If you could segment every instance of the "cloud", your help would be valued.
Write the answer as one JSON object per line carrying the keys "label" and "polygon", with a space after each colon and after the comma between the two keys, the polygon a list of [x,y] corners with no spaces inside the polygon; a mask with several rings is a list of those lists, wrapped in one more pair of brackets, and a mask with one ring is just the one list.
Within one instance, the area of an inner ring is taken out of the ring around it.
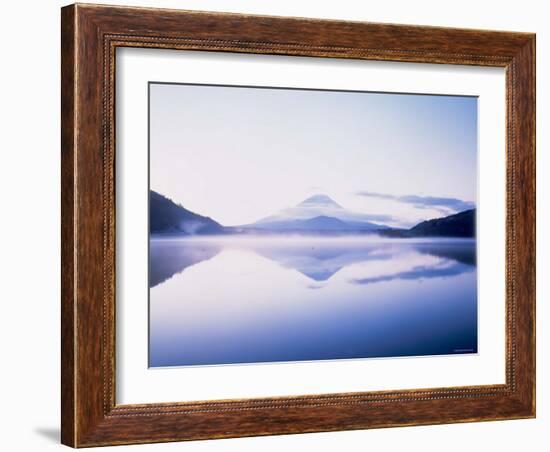
{"label": "cloud", "polygon": [[363,213],[365,214],[360,214],[360,219],[366,221],[378,222],[382,223],[400,221],[395,217],[390,215],[380,214],[371,214]]}
{"label": "cloud", "polygon": [[307,188],[308,191],[313,192],[321,192],[325,191],[323,187],[318,185],[312,185]]}
{"label": "cloud", "polygon": [[391,200],[412,205],[416,208],[423,209],[434,209],[445,213],[454,212],[459,212],[475,208],[475,203],[455,198],[409,195],[398,196],[394,195],[374,192],[360,191],[355,194],[359,196]]}
{"label": "cloud", "polygon": [[439,267],[435,266],[417,266],[410,270],[387,275],[383,275],[374,277],[354,279],[349,282],[360,285],[365,285],[396,280],[412,280],[449,277],[459,275],[463,273],[473,271],[475,267],[459,263],[455,263],[448,266]]}

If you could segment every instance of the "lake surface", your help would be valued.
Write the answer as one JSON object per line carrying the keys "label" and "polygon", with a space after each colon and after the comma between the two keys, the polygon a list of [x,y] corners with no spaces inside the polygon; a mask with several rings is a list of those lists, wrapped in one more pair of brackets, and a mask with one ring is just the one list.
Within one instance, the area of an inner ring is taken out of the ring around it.
{"label": "lake surface", "polygon": [[149,366],[154,367],[387,357],[477,353],[477,285],[475,240],[429,240],[349,238],[252,238],[234,237],[204,238],[152,238],[150,242],[150,267]]}

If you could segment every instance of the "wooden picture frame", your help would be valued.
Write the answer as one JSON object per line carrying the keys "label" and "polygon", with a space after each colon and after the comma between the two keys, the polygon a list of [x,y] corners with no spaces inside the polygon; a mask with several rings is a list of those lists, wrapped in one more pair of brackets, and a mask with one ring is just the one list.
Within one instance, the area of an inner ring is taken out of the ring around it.
{"label": "wooden picture frame", "polygon": [[[62,381],[62,443],[76,447],[218,438],[494,420],[530,418],[535,416],[535,34],[366,23],[76,4],[62,8]],[[141,405],[116,405],[115,400],[115,131],[114,114],[115,50],[119,47],[137,47],[357,59],[502,67],[506,69],[506,384],[500,385],[425,389],[199,402],[181,402]]]}

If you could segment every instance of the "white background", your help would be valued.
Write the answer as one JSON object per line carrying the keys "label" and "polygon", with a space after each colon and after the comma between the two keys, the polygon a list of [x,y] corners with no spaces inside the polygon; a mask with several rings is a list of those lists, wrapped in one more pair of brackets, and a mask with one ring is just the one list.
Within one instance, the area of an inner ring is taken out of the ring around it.
{"label": "white background", "polygon": [[[437,387],[500,384],[504,383],[505,317],[504,263],[505,257],[505,153],[496,151],[505,147],[505,78],[503,69],[456,66],[354,61],[335,65],[333,60],[259,55],[223,55],[207,52],[188,52],[132,48],[117,50],[117,118],[117,213],[117,403],[124,404],[223,399]],[[147,369],[148,329],[148,294],[147,285],[148,261],[145,232],[148,224],[147,195],[148,170],[147,123],[147,84],[148,80],[260,86],[283,86],[392,92],[436,93],[478,95],[478,168],[480,175],[476,204],[478,208],[478,311],[479,329],[477,354],[391,359],[366,359],[225,366],[194,366],[164,369]]]}
{"label": "white background", "polygon": [[[0,331],[2,348],[1,400],[2,449],[13,451],[40,451],[62,449],[59,443],[59,295],[60,289],[59,226],[59,8],[64,2],[29,0],[25,2],[10,2],[3,5],[1,86],[2,129],[2,207],[1,236],[4,240],[2,251],[3,313]],[[549,133],[542,124],[548,124],[550,31],[546,31],[548,18],[544,1],[463,1],[458,4],[433,1],[415,1],[359,2],[352,0],[306,2],[295,0],[271,2],[226,0],[180,1],[117,1],[122,4],[315,17],[537,32],[537,88],[538,202],[538,276],[549,272],[546,255],[550,251],[548,238],[542,232],[550,229],[550,217],[544,207],[549,201],[550,178],[544,176],[549,169],[548,143]],[[309,450],[371,450],[454,451],[493,449],[503,452],[521,450],[547,450],[547,439],[543,445],[543,434],[550,430],[548,378],[548,355],[549,335],[542,327],[549,319],[549,310],[545,303],[548,291],[548,278],[540,277],[537,285],[538,299],[538,416],[536,420],[513,421],[285,436],[124,447],[115,450],[250,451]]]}

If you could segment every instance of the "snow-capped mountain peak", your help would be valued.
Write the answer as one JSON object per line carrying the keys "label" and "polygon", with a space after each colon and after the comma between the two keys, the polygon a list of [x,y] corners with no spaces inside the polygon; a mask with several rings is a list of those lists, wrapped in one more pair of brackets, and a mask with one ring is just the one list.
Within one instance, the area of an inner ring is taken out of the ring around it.
{"label": "snow-capped mountain peak", "polygon": [[[339,204],[326,194],[316,194],[306,199],[295,206],[283,209],[276,213],[260,220],[248,227],[277,230],[284,229],[305,229],[312,228],[326,229],[329,225],[334,229],[345,229],[374,230],[386,227],[385,226],[368,221],[364,215],[348,210]],[[322,226],[319,224],[322,218]],[[316,222],[311,220],[316,218]]]}
{"label": "snow-capped mountain peak", "polygon": [[327,195],[323,194],[316,194],[299,203],[296,207],[315,207],[313,206],[320,207],[325,207],[342,208],[342,206],[340,205]]}

